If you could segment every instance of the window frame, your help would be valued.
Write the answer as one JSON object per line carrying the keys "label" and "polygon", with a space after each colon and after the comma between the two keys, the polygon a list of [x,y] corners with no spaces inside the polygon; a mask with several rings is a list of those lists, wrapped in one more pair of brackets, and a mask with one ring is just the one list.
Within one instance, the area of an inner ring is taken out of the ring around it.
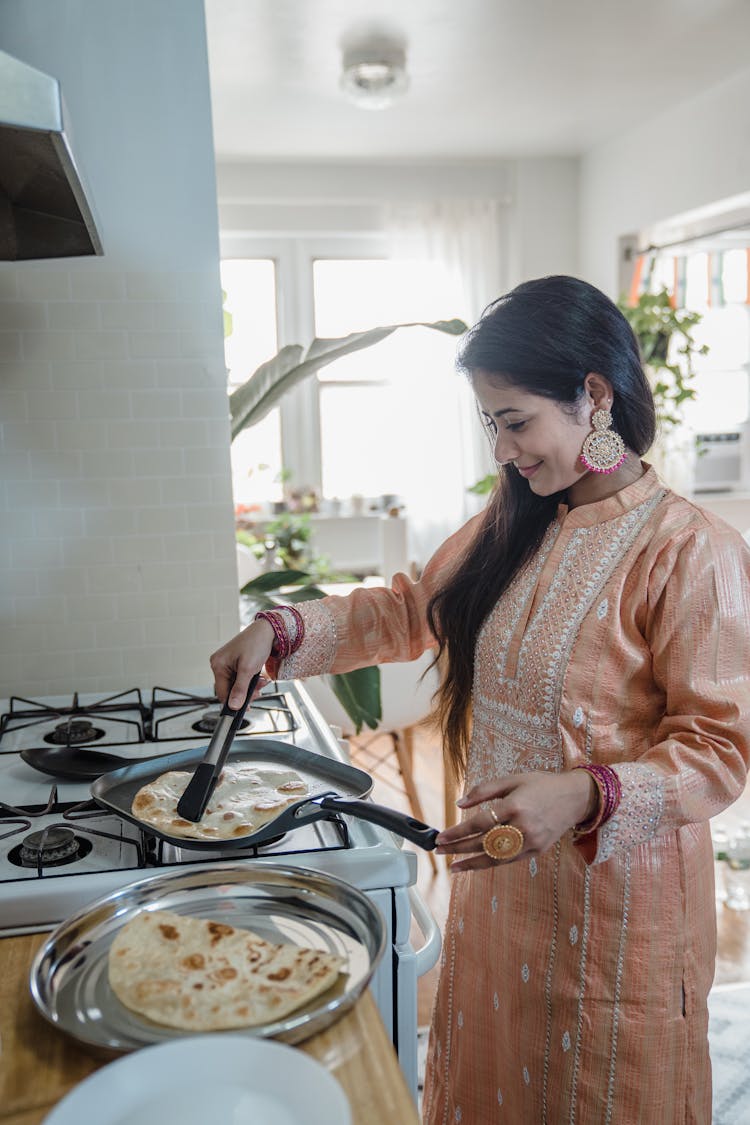
{"label": "window frame", "polygon": [[[314,293],[314,262],[323,259],[389,259],[387,239],[382,233],[308,233],[303,235],[279,232],[273,234],[223,233],[220,239],[220,258],[266,258],[275,262],[277,335],[279,349],[292,343],[309,346],[315,334]],[[322,460],[318,379],[309,379],[283,397],[279,405],[280,410],[282,463],[293,479],[321,494],[322,480]]]}

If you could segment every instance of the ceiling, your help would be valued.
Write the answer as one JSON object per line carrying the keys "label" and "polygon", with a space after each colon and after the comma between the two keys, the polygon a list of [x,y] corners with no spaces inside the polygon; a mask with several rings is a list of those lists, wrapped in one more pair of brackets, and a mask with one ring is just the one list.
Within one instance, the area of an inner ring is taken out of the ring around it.
{"label": "ceiling", "polygon": [[[216,154],[219,160],[413,160],[579,154],[722,82],[748,65],[750,6],[747,0],[514,0],[205,0]],[[404,43],[411,86],[400,103],[382,111],[363,110],[349,103],[338,87],[343,46],[375,33]]]}

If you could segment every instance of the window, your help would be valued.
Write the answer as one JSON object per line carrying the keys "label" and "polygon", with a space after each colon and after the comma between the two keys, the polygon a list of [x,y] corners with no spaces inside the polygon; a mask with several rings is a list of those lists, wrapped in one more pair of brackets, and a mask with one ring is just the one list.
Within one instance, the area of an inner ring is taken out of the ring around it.
{"label": "window", "polygon": [[[249,504],[276,502],[284,496],[278,470],[283,466],[287,490],[316,491],[324,513],[336,498],[345,514],[354,495],[375,499],[394,495],[403,502],[409,522],[410,558],[422,565],[437,545],[467,517],[466,487],[476,478],[467,449],[466,418],[475,423],[470,390],[454,369],[457,338],[425,328],[408,328],[325,367],[313,377],[285,394],[275,415],[241,435],[233,443],[235,502]],[[231,386],[240,384],[265,359],[286,344],[309,344],[313,337],[338,337],[383,325],[451,319],[456,315],[454,282],[433,265],[389,261],[382,235],[303,237],[239,235],[223,239],[222,283],[227,293],[226,309],[233,315],[233,330],[226,343]]]}
{"label": "window", "polygon": [[693,278],[693,294],[697,304],[687,305],[702,315],[694,333],[696,342],[709,346],[707,356],[696,356],[694,385],[697,399],[688,404],[687,418],[698,432],[710,433],[736,430],[744,425],[750,416],[750,308],[747,303],[748,251],[741,249],[722,252],[692,254],[687,257],[687,295],[691,292],[691,273]]}
{"label": "window", "polygon": [[[709,347],[706,356],[695,356],[694,400],[685,404],[685,419],[698,433],[720,433],[738,430],[747,424],[750,414],[750,296],[748,292],[748,276],[750,272],[750,251],[740,248],[721,251],[696,250],[678,257],[666,254],[658,255],[652,265],[648,286],[654,292],[665,287],[671,293],[676,293],[679,306],[700,314],[701,320],[693,332],[696,343]],[[678,352],[673,359],[680,362]]]}
{"label": "window", "polygon": [[[225,337],[225,355],[230,393],[245,382],[261,363],[278,351],[276,309],[276,277],[275,262],[267,259],[226,259],[221,264],[221,283],[225,294],[224,307],[231,320],[228,333]],[[279,411],[277,407],[263,420],[240,433],[232,443],[232,463],[235,504],[251,506],[281,499],[282,489],[280,476],[282,464]]]}
{"label": "window", "polygon": [[[458,380],[453,367],[456,339],[427,328],[402,329],[377,344],[328,365],[318,374],[321,445],[322,492],[327,497],[398,495],[414,500],[420,487],[415,478],[425,478],[428,467],[432,485],[454,492],[461,484],[461,474],[450,453],[457,443]],[[358,330],[397,323],[426,322],[451,318],[449,283],[434,266],[385,260],[336,260],[315,260],[313,280],[316,336],[342,336]],[[447,467],[445,475],[436,461]]]}

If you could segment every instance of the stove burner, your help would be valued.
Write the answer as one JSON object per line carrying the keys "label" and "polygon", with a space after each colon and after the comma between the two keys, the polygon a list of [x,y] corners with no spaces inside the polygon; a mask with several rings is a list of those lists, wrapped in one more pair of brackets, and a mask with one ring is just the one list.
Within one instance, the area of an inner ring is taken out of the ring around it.
{"label": "stove burner", "polygon": [[67,865],[89,854],[93,846],[91,841],[76,836],[72,830],[61,827],[51,827],[47,829],[34,832],[25,837],[20,845],[8,852],[8,858],[15,866],[40,868]]}
{"label": "stove burner", "polygon": [[96,741],[105,737],[105,731],[99,728],[94,727],[88,719],[75,719],[71,718],[57,725],[52,732],[44,735],[44,740],[54,745],[74,746]]}
{"label": "stove burner", "polygon": [[[201,733],[213,734],[218,724],[221,713],[219,709],[207,710],[190,728]],[[237,729],[241,731],[249,728],[251,724],[248,718],[244,718]]]}

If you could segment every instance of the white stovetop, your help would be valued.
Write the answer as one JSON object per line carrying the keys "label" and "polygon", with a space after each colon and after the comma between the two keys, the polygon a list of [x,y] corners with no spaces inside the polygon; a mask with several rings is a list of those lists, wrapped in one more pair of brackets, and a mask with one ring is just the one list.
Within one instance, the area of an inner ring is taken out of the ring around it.
{"label": "white stovetop", "polygon": [[[128,861],[115,871],[96,870],[96,864],[77,861],[78,872],[62,866],[41,879],[32,871],[11,868],[4,856],[19,841],[0,840],[0,896],[4,933],[49,928],[81,906],[132,881],[179,868],[172,862],[158,867],[139,868]],[[416,854],[401,848],[401,841],[388,832],[357,818],[345,817],[352,847],[315,851],[315,840],[309,835],[323,824],[303,827],[288,835],[278,848],[249,860],[255,864],[281,863],[314,868],[348,881],[365,890],[413,885],[416,880]],[[7,805],[46,805],[52,788],[56,783],[58,804],[90,800],[90,783],[56,780],[28,766],[17,754],[0,753],[0,797]],[[303,724],[297,732],[275,736],[345,762],[346,756],[343,748],[299,684],[282,682],[277,689],[291,695]],[[132,759],[158,753],[171,754],[181,749],[196,748],[195,738],[183,743],[173,741],[103,746],[104,751],[127,753]],[[60,813],[34,819],[34,830],[60,820]],[[194,852],[191,863],[234,858]],[[41,700],[42,703],[70,706],[70,697]],[[86,703],[90,699],[81,695],[79,702]],[[133,827],[125,824],[127,835]],[[8,706],[1,702],[2,714]]]}

